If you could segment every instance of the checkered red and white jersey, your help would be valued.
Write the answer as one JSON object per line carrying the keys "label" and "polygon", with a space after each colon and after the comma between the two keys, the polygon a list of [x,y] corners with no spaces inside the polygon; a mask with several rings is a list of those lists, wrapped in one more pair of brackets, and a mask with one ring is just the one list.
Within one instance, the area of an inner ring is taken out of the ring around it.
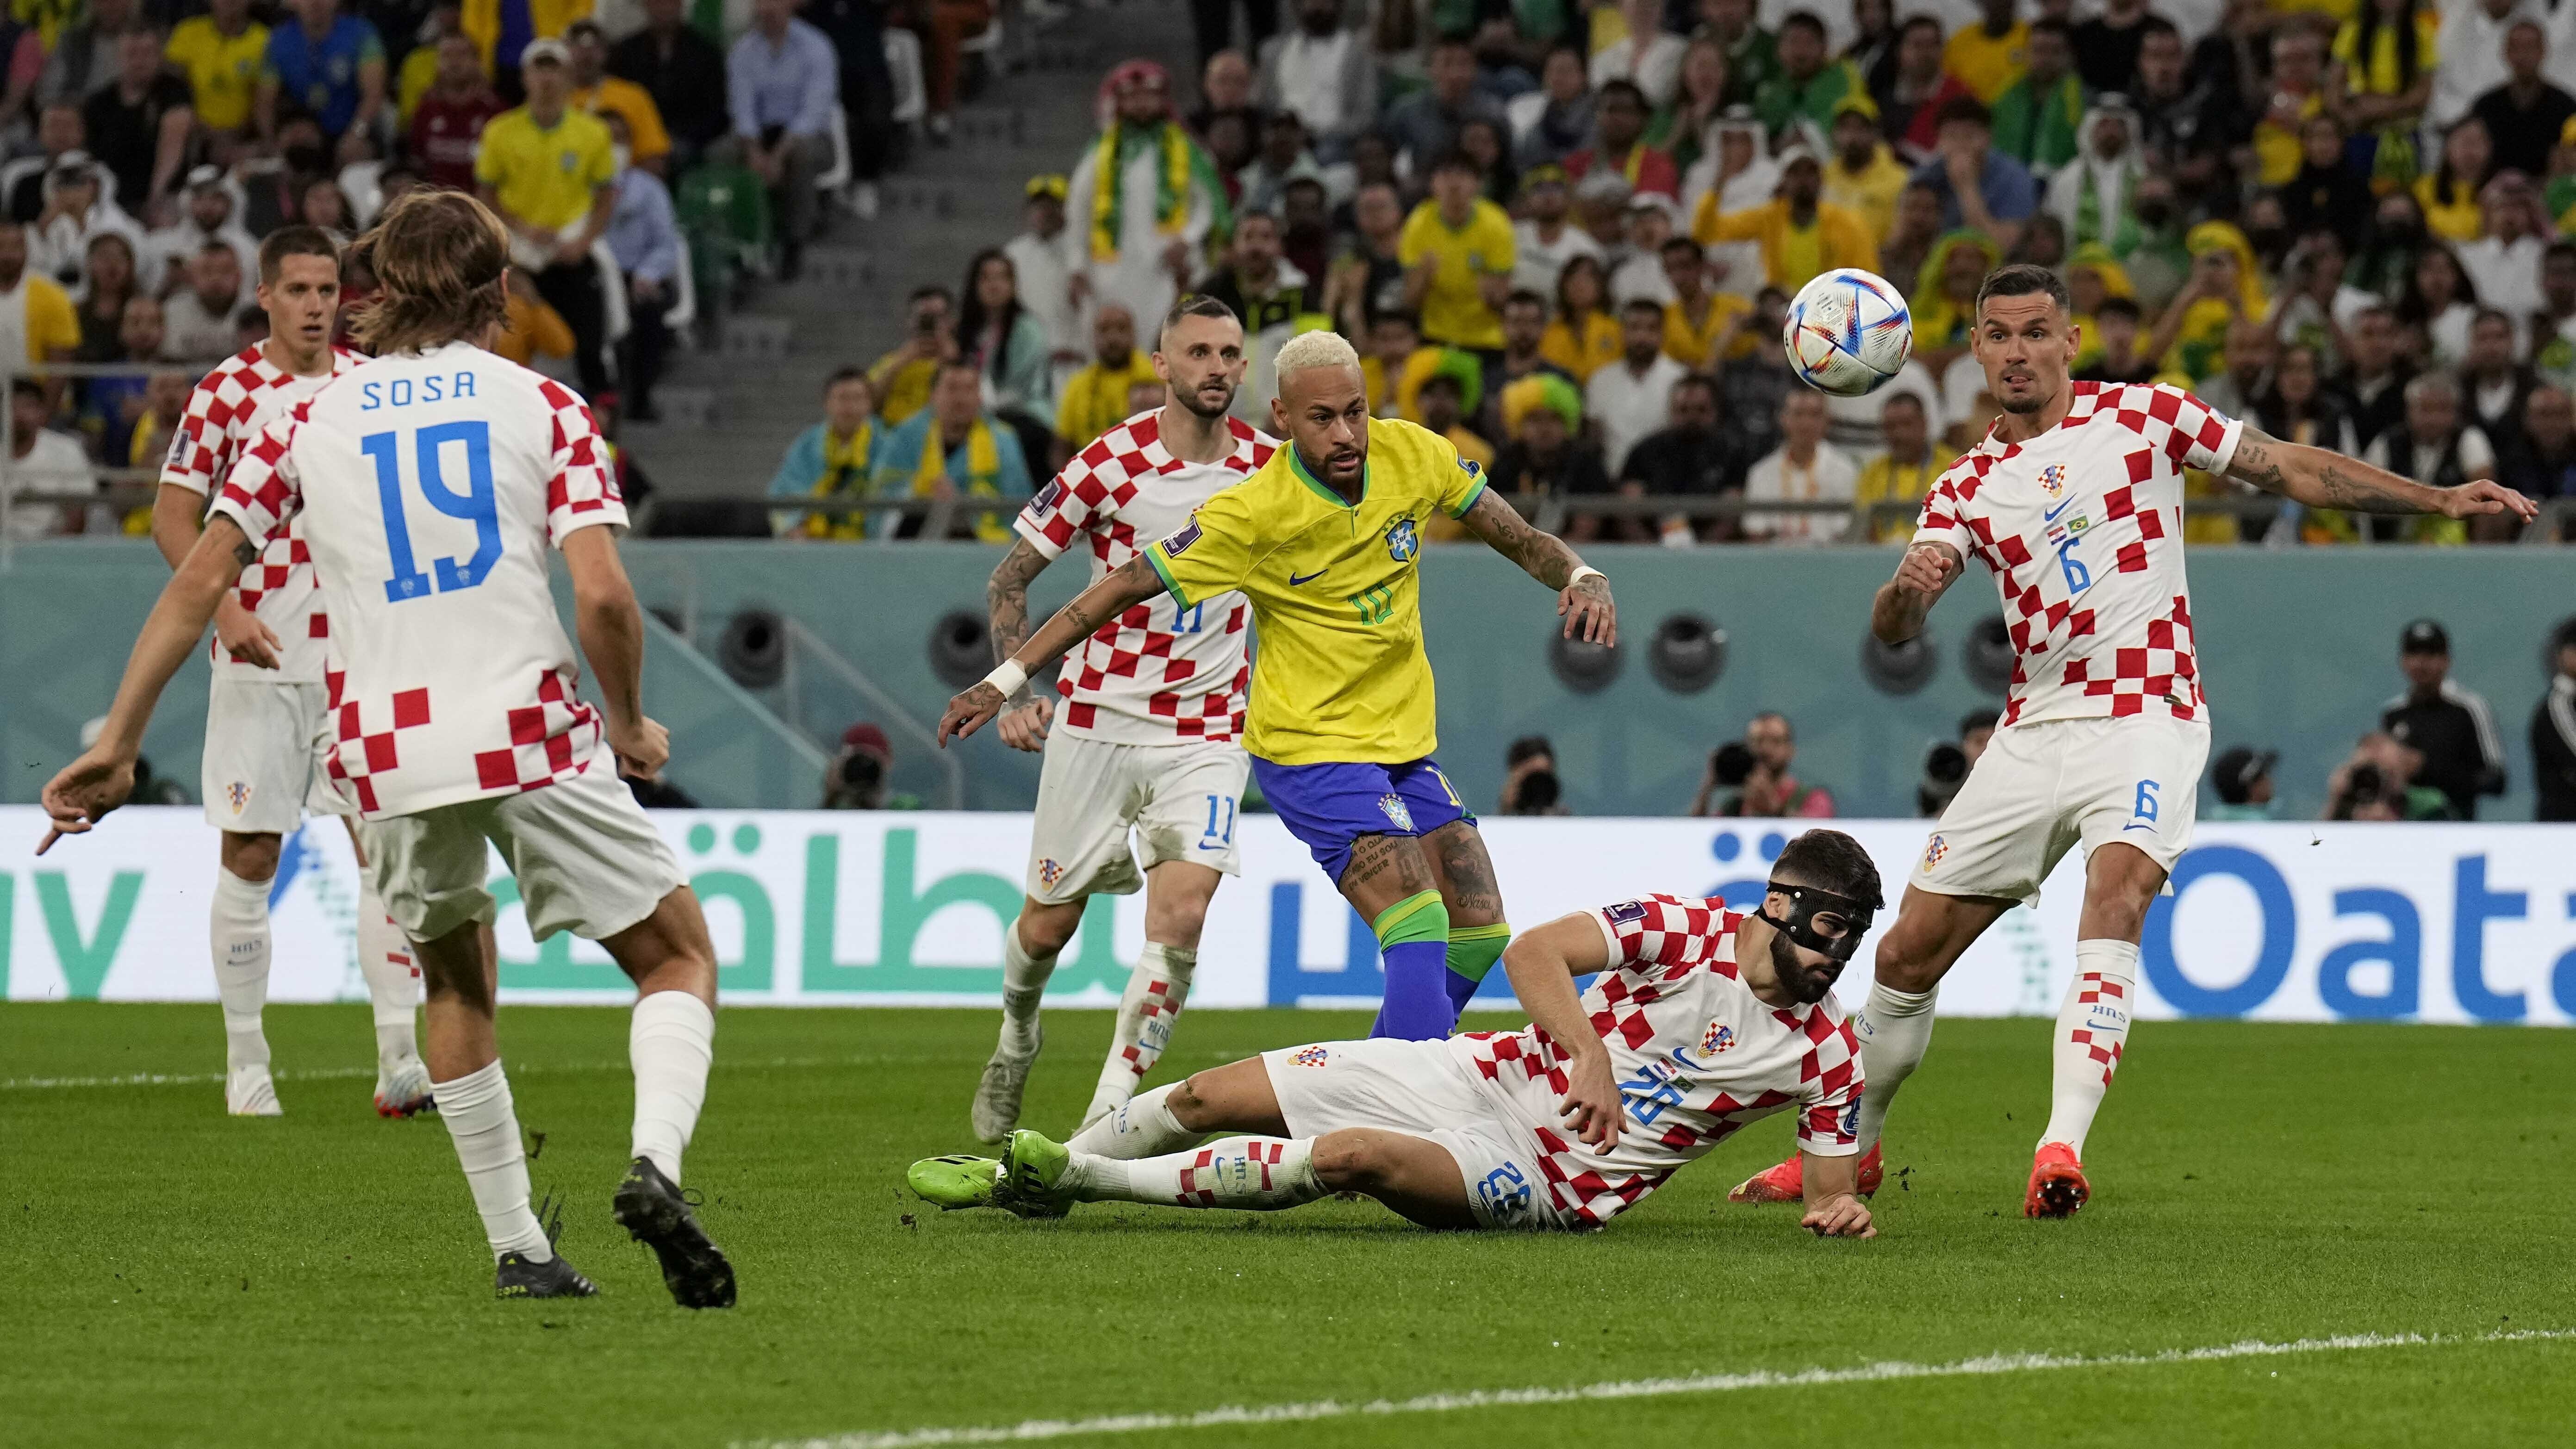
{"label": "checkered red and white jersey", "polygon": [[[214,367],[195,387],[163,462],[158,482],[211,496],[242,452],[268,422],[319,389],[326,381],[365,360],[359,353],[334,348],[331,372],[300,377],[268,361],[256,345]],[[279,638],[279,668],[273,672],[232,658],[209,636],[209,652],[218,675],[274,682],[321,683],[328,626],[304,540],[291,524],[285,535],[270,540],[259,558],[244,568],[237,585],[237,600]]]}
{"label": "checkered red and white jersey", "polygon": [[1942,475],[1926,495],[1914,541],[1946,542],[1994,573],[2016,659],[2002,724],[2154,713],[2205,723],[2208,712],[2196,663],[2182,536],[2185,467],[2223,473],[2236,451],[2243,427],[2175,386],[2078,382],[2064,422],[2027,443],[2006,443],[1993,431]]}
{"label": "checkered red and white jersey", "polygon": [[1607,1050],[1627,1108],[1620,1137],[1607,1153],[1591,1149],[1565,1127],[1557,1109],[1568,1085],[1566,1053],[1536,1025],[1513,1033],[1468,1033],[1449,1040],[1451,1052],[1500,1097],[1511,1117],[1535,1137],[1549,1193],[1560,1216],[1584,1226],[1599,1226],[1661,1185],[1672,1173],[1753,1121],[1794,1107],[1800,1148],[1826,1157],[1853,1154],[1863,1082],[1856,1039],[1834,998],[1788,1010],[1760,1000],[1741,978],[1734,960],[1739,916],[1717,899],[1656,895],[1604,907],[1593,914],[1608,942],[1610,963],[1581,998]]}
{"label": "checkered red and white jersey", "polygon": [[592,768],[612,769],[598,712],[577,697],[578,666],[549,587],[549,550],[583,527],[625,527],[626,510],[588,408],[567,388],[471,345],[457,342],[425,352],[367,359],[267,426],[233,467],[214,506],[262,542],[300,518],[333,623],[325,678],[333,728],[325,768],[335,787],[371,820],[539,788]]}
{"label": "checkered red and white jersey", "polygon": [[[1056,724],[1077,736],[1125,744],[1232,741],[1243,731],[1250,676],[1246,653],[1250,608],[1241,593],[1224,592],[1183,610],[1167,592],[1134,606],[1095,633],[1065,663],[1056,688],[1065,701]],[[1203,501],[1262,467],[1279,444],[1238,419],[1226,420],[1236,444],[1234,454],[1215,464],[1191,464],[1174,457],[1159,437],[1159,410],[1133,416],[1090,444],[1032,499],[1014,522],[1018,533],[1050,560],[1087,537],[1094,582],[1137,557],[1142,546],[1179,530]]]}

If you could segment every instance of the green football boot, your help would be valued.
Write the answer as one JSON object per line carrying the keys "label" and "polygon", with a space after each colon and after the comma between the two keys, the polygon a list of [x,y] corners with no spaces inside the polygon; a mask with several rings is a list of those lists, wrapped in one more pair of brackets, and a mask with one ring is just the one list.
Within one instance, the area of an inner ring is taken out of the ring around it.
{"label": "green football boot", "polygon": [[1063,1185],[1071,1167],[1069,1149],[1031,1129],[1019,1129],[1009,1135],[999,1167],[999,1203],[1024,1218],[1053,1218],[1065,1216],[1074,1200]]}
{"label": "green football boot", "polygon": [[906,1172],[906,1185],[918,1197],[946,1211],[970,1208],[1001,1206],[996,1196],[1000,1163],[993,1159],[962,1155],[950,1155],[916,1161]]}

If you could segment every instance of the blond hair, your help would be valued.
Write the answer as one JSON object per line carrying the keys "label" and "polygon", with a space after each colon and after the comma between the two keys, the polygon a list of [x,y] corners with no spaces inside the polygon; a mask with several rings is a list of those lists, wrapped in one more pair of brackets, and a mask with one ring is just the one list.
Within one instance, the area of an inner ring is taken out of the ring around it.
{"label": "blond hair", "polygon": [[1293,372],[1322,368],[1357,368],[1361,362],[1351,343],[1335,332],[1314,330],[1291,337],[1280,349],[1275,360],[1275,374],[1282,382]]}
{"label": "blond hair", "polygon": [[510,236],[498,217],[473,196],[449,190],[414,190],[391,204],[375,226],[354,244],[350,253],[371,269],[381,290],[353,317],[353,335],[375,355],[422,351],[454,341],[477,341],[506,319]]}

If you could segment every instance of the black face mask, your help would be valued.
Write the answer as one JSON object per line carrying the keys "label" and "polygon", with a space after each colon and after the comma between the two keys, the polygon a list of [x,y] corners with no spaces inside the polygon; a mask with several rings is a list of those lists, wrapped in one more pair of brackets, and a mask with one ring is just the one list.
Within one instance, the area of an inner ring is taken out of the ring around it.
{"label": "black face mask", "polygon": [[[1789,885],[1774,881],[1767,884],[1765,909],[1757,914],[1796,945],[1825,955],[1839,962],[1848,962],[1855,954],[1882,902],[1875,898],[1865,901],[1813,887]],[[1773,918],[1767,910],[1767,894],[1787,895],[1791,903],[1787,919]]]}

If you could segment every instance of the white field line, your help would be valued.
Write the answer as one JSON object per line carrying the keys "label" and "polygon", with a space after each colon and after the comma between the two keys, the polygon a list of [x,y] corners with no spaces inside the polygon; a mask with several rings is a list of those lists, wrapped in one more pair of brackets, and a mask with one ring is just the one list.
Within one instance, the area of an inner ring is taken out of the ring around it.
{"label": "white field line", "polygon": [[[0,1091],[219,1084],[227,1080],[224,1073],[167,1074],[145,1073],[109,1076],[0,1078]],[[717,1056],[716,1065],[719,1070],[783,1070],[878,1065],[937,1060],[930,1057],[869,1056],[789,1058],[742,1061]],[[507,1070],[513,1076],[630,1072],[630,1062],[620,1060],[553,1064],[510,1063]],[[342,1080],[372,1078],[375,1067],[278,1071],[273,1079],[280,1082]]]}
{"label": "white field line", "polygon": [[737,1441],[732,1449],[918,1449],[922,1446],[1011,1443],[1081,1436],[1308,1422],[1346,1418],[1445,1413],[1490,1408],[1920,1379],[1987,1376],[2066,1369],[2167,1365],[2345,1351],[2576,1339],[2576,1328],[2495,1332],[2472,1336],[2433,1334],[2357,1334],[2279,1342],[2254,1340],[2150,1353],[2095,1355],[2003,1354],[1931,1364],[1890,1361],[1853,1366],[1604,1382],[1581,1386],[1483,1390],[1354,1403],[1329,1400],[1257,1406],[1228,1406],[1187,1413],[1143,1413],[1070,1420],[1028,1420],[1008,1425],[954,1426],[854,1433],[814,1439]]}

